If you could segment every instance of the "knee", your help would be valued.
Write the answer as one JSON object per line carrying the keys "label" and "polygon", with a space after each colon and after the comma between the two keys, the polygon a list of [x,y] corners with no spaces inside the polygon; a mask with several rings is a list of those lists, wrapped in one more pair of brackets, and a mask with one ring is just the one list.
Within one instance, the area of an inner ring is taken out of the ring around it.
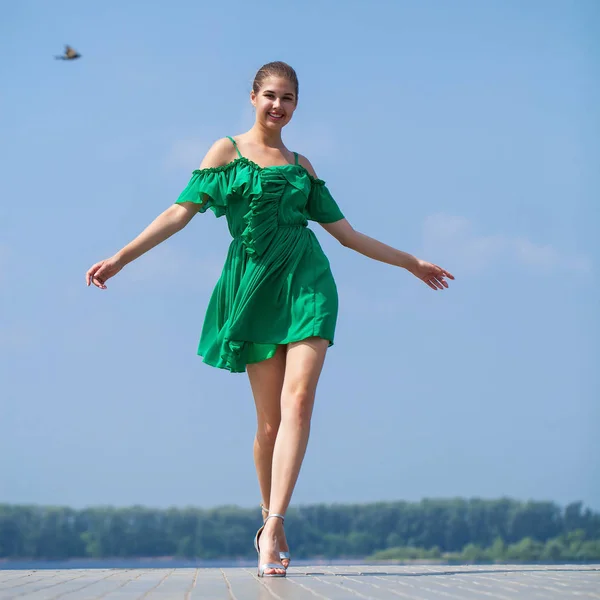
{"label": "knee", "polygon": [[308,427],[310,424],[314,401],[314,391],[305,386],[295,386],[284,394],[284,401],[282,407],[282,420],[299,427]]}
{"label": "knee", "polygon": [[259,422],[258,424],[256,437],[258,442],[262,446],[268,447],[269,446],[273,447],[276,439],[279,427],[279,423],[263,422]]}

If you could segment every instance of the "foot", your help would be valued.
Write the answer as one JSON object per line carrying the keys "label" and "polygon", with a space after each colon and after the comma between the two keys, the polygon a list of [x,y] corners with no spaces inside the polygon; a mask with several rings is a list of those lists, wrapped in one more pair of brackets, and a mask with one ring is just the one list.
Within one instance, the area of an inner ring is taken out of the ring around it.
{"label": "foot", "polygon": [[283,525],[280,519],[277,518],[267,519],[263,530],[259,538],[259,542],[260,557],[259,564],[263,565],[268,563],[281,564],[281,568],[268,568],[263,572],[267,575],[272,574],[285,574],[285,569],[279,556],[280,547],[278,541],[283,536]]}
{"label": "foot", "polygon": [[[281,529],[281,533],[277,539],[279,550],[281,552],[289,552],[289,546],[288,546],[283,525],[280,521]],[[269,514],[269,509],[265,508],[263,504],[261,504],[263,523],[264,523]],[[286,569],[287,569],[291,560],[287,558],[283,558],[285,559],[281,559],[281,562]]]}
{"label": "foot", "polygon": [[[289,552],[289,547],[287,543],[284,530],[282,525],[280,535],[277,539],[280,552]],[[280,561],[287,570],[290,562],[290,558],[284,558]]]}

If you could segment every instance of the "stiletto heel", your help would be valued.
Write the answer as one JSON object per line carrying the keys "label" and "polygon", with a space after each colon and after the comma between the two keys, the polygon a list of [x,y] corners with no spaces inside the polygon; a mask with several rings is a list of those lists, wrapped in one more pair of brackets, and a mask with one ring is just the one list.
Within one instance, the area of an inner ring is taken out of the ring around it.
{"label": "stiletto heel", "polygon": [[264,529],[264,523],[258,530],[254,538],[254,546],[257,552],[258,554],[259,552],[258,539],[260,536],[260,535]]}
{"label": "stiletto heel", "polygon": [[[258,577],[286,577],[286,568],[282,564],[270,563],[260,564],[260,557],[259,538],[267,521],[272,518],[280,518],[284,523],[284,516],[279,514],[274,513],[266,518],[263,524],[256,533],[254,541],[255,548],[259,554],[258,569]],[[284,573],[265,573],[265,569],[283,569]]]}

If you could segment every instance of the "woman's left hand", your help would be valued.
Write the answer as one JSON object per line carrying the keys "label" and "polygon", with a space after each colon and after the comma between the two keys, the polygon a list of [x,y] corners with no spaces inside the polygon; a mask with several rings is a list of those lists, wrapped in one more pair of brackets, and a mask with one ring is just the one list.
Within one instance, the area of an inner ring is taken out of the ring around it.
{"label": "woman's left hand", "polygon": [[415,264],[408,269],[413,275],[425,282],[428,286],[434,290],[441,290],[449,287],[445,279],[446,278],[453,280],[455,279],[451,273],[436,265],[420,259],[417,259]]}

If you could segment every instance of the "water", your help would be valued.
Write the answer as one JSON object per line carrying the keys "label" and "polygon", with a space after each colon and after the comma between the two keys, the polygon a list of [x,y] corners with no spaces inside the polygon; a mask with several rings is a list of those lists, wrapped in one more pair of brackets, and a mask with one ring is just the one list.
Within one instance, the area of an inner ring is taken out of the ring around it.
{"label": "water", "polygon": [[[203,560],[199,559],[186,559],[163,557],[162,558],[100,559],[36,560],[18,560],[12,561],[0,559],[0,570],[45,570],[68,569],[117,569],[182,568],[256,568],[257,560],[243,559],[236,560],[226,559]],[[312,559],[292,559],[292,566],[316,566],[320,565],[339,566],[367,565],[372,567],[379,566],[388,566],[392,564],[449,566],[459,564],[493,564],[491,563],[478,563],[448,562],[436,559],[424,560],[408,560],[399,562],[391,561],[370,562],[365,559],[331,559],[316,558]],[[597,564],[597,561],[577,561],[541,562],[529,561],[528,565],[584,565]]]}
{"label": "water", "polygon": [[[255,568],[258,560],[241,559],[237,560],[225,559],[216,559],[212,560],[167,558],[95,559],[41,560],[30,560],[0,561],[0,570],[30,570],[53,569],[116,569],[175,568],[239,568],[244,567]],[[332,565],[341,566],[365,564],[365,560],[360,560],[293,559],[293,566],[322,565]]]}

